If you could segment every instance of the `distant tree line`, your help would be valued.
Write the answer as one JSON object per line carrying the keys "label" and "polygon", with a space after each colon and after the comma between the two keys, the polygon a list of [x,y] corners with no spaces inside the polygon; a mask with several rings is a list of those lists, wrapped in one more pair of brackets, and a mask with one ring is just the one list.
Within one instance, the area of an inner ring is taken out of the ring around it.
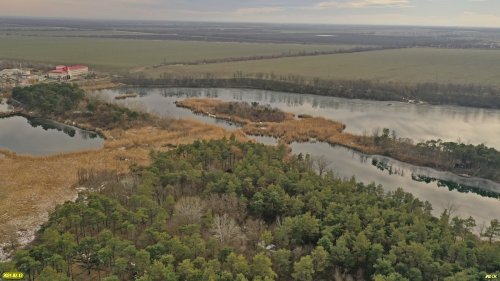
{"label": "distant tree line", "polygon": [[54,66],[49,64],[32,62],[26,61],[5,60],[4,60],[0,60],[0,69],[11,68],[20,68],[18,67],[34,69],[45,72],[54,69]]}
{"label": "distant tree line", "polygon": [[132,75],[118,79],[123,83],[131,85],[150,87],[158,86],[171,87],[211,87],[246,88],[310,94],[356,99],[366,99],[386,101],[420,101],[435,104],[441,104],[500,109],[500,88],[491,86],[484,86],[469,84],[449,84],[427,83],[409,84],[363,80],[336,80],[308,79],[295,75],[279,75],[272,73],[262,73],[248,74],[238,71],[233,74],[232,78],[220,78],[210,73],[204,75],[194,76],[175,75],[165,73],[158,79],[148,78],[143,75]]}
{"label": "distant tree line", "polygon": [[133,31],[145,32],[142,34],[99,35],[81,36],[74,36],[78,37],[113,38],[132,39],[155,40],[174,40],[224,42],[276,43],[309,44],[339,44],[373,46],[382,46],[388,48],[427,47],[450,48],[490,48],[492,45],[498,49],[497,41],[471,38],[466,36],[448,35],[439,34],[439,36],[433,35],[402,35],[388,34],[384,32],[382,34],[368,33],[357,33],[360,31],[344,32],[328,32],[329,36],[316,36],[318,31],[305,32],[301,33],[289,32],[264,32],[253,30],[244,31],[240,30],[236,33],[228,34],[219,30],[211,30],[208,35],[205,30],[182,30],[182,32],[177,34],[161,34],[165,32],[147,28],[140,28]]}
{"label": "distant tree line", "polygon": [[359,46],[345,49],[341,49],[328,51],[311,51],[285,52],[277,54],[265,55],[246,56],[238,57],[231,57],[211,59],[205,59],[196,61],[188,62],[165,62],[152,67],[155,68],[172,65],[198,65],[203,64],[224,63],[231,62],[248,61],[257,60],[274,59],[283,58],[298,57],[315,56],[336,54],[340,54],[361,52],[392,49],[396,49],[398,48],[384,47],[371,47],[369,46],[365,47]]}

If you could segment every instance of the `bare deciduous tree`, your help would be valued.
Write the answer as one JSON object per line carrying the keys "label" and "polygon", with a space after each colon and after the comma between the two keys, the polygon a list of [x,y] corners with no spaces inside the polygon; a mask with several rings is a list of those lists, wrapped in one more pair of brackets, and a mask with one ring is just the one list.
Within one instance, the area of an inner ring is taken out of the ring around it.
{"label": "bare deciduous tree", "polygon": [[333,161],[328,160],[325,156],[321,155],[322,156],[317,156],[313,158],[316,167],[318,171],[320,176],[325,172],[327,168],[332,162]]}
{"label": "bare deciduous tree", "polygon": [[221,215],[215,215],[211,231],[216,239],[222,244],[224,244],[243,240],[243,235],[240,228],[235,221],[235,220],[230,217],[226,214]]}
{"label": "bare deciduous tree", "polygon": [[265,222],[259,219],[247,219],[244,226],[244,230],[247,240],[248,244],[256,248],[257,244],[260,240],[262,234],[266,229],[267,231],[267,226]]}
{"label": "bare deciduous tree", "polygon": [[174,216],[178,219],[183,223],[199,223],[201,219],[203,212],[204,206],[204,202],[200,198],[196,197],[181,197],[176,203],[174,207]]}
{"label": "bare deciduous tree", "polygon": [[454,202],[450,201],[445,205],[445,206],[444,210],[446,211],[449,218],[449,219],[453,218],[454,214],[458,211],[458,207],[457,206]]}
{"label": "bare deciduous tree", "polygon": [[242,223],[247,214],[246,211],[246,204],[242,201],[235,195],[223,194],[224,195],[213,194],[207,199],[207,203],[212,210],[214,214],[222,214],[227,213],[232,215],[238,223]]}

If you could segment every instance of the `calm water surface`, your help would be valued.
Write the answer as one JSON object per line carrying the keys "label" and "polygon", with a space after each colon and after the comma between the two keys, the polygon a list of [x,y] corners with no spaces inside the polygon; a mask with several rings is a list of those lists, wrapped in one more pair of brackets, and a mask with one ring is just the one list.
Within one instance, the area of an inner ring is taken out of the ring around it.
{"label": "calm water surface", "polygon": [[79,151],[103,148],[104,140],[95,133],[83,130],[48,120],[35,118],[29,119],[19,116],[12,117],[0,119],[0,148],[6,149],[21,154],[27,154],[39,156],[56,154],[68,152]]}
{"label": "calm water surface", "polygon": [[1,99],[0,97],[0,112],[6,112],[10,111],[10,107],[7,103],[7,100],[5,99]]}
{"label": "calm water surface", "polygon": [[[220,125],[232,131],[239,128],[233,124],[194,114],[189,110],[176,107],[174,102],[188,98],[199,97],[215,98],[227,101],[236,101],[257,102],[270,105],[295,114],[308,114],[340,121],[347,125],[347,131],[359,134],[366,133],[370,134],[374,129],[387,127],[395,130],[400,137],[407,137],[417,140],[440,139],[454,141],[459,140],[476,144],[481,142],[500,149],[500,111],[448,106],[417,105],[395,102],[383,102],[356,100],[256,90],[222,89],[161,89],[138,88],[134,89],[119,89],[98,91],[94,94],[113,100],[115,96],[131,91],[140,94],[137,98],[115,101],[130,107],[138,107],[160,115],[181,118],[193,118],[207,123]],[[438,215],[451,203],[458,208],[457,214],[467,217],[472,216],[480,223],[487,222],[495,218],[500,219],[500,200],[488,195],[500,193],[500,184],[477,178],[464,178],[451,173],[438,171],[428,168],[414,166],[381,156],[368,156],[349,149],[324,143],[295,143],[291,145],[294,153],[306,153],[316,156],[324,156],[332,162],[330,166],[338,176],[348,178],[355,176],[357,180],[366,183],[382,184],[386,190],[394,190],[400,187],[423,201],[428,201],[433,205],[434,214]],[[275,145],[277,140],[267,137],[252,137],[261,143]]]}
{"label": "calm water surface", "polygon": [[[225,128],[226,130],[233,131],[239,128],[239,126],[229,122],[212,118],[199,114],[193,114],[191,110],[184,108],[176,107],[175,101],[183,100],[189,97],[211,97],[209,93],[190,93],[186,93],[182,91],[165,91],[158,89],[114,89],[110,90],[103,90],[94,92],[98,97],[108,99],[108,100],[131,108],[135,108],[166,117],[195,119],[205,123],[217,125]],[[139,97],[135,98],[128,98],[124,100],[115,100],[114,97],[129,92],[139,93]]]}
{"label": "calm water surface", "polygon": [[278,139],[273,137],[265,136],[252,136],[250,137],[254,139],[259,143],[261,143],[265,145],[278,145]]}
{"label": "calm water surface", "polygon": [[[394,190],[400,187],[421,200],[430,202],[434,209],[434,214],[438,215],[451,203],[458,208],[457,214],[465,217],[472,216],[479,222],[488,222],[492,219],[496,218],[500,219],[500,200],[479,195],[472,192],[467,193],[451,190],[446,186],[439,186],[437,182],[422,182],[412,179],[418,176],[423,176],[445,180],[466,186],[479,186],[486,190],[500,193],[500,184],[477,178],[464,178],[448,172],[437,171],[433,169],[415,166],[382,156],[370,156],[339,146],[334,146],[324,143],[292,143],[291,148],[294,153],[309,154],[316,157],[323,156],[329,160],[330,164],[329,168],[333,170],[336,175],[345,178],[355,177],[358,182],[382,184],[385,190]],[[390,169],[382,169],[372,164],[374,159],[379,162],[385,162]]]}
{"label": "calm water surface", "polygon": [[[343,122],[347,125],[346,131],[358,134],[372,134],[375,129],[388,128],[395,131],[399,137],[405,137],[420,141],[440,138],[449,141],[455,141],[459,140],[465,143],[479,144],[484,143],[489,146],[500,149],[500,110],[494,110],[449,106],[418,105],[399,102],[384,102],[361,100],[356,100],[310,95],[257,90],[227,89],[183,89],[175,88],[171,89],[138,88],[134,89],[108,90],[97,92],[101,95],[113,97],[127,91],[132,91],[138,93],[140,97],[120,101],[127,104],[142,103],[150,110],[160,114],[178,117],[185,117],[190,116],[189,112],[185,109],[176,108],[172,102],[192,97],[206,97],[215,98],[227,101],[237,101],[258,102],[262,104],[269,104],[280,109],[297,114],[309,114]],[[207,122],[214,123],[213,119]]]}

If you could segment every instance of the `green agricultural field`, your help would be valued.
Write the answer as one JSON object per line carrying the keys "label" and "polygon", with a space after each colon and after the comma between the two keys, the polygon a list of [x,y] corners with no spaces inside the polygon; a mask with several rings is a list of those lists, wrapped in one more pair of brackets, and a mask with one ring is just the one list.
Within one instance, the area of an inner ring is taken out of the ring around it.
{"label": "green agricultural field", "polygon": [[127,31],[111,30],[83,30],[65,29],[45,28],[41,27],[40,29],[32,28],[20,29],[22,28],[17,28],[13,30],[9,28],[2,28],[0,25],[0,36],[18,36],[49,37],[90,37],[124,35],[130,35],[147,34],[149,33],[131,32]]}
{"label": "green agricultural field", "polygon": [[289,44],[253,43],[228,43],[181,41],[166,41],[119,39],[79,38],[60,37],[8,36],[0,36],[0,59],[9,59],[38,62],[69,64],[87,64],[94,68],[123,71],[128,69],[159,64],[166,62],[189,62],[207,59],[217,59],[221,58],[278,54],[291,52],[296,53],[303,51],[325,51],[351,48],[353,46],[343,45],[311,45]]}
{"label": "green agricultural field", "polygon": [[262,72],[283,75],[293,74],[310,78],[335,79],[364,79],[384,81],[393,81],[413,83],[424,82],[455,83],[461,84],[470,83],[495,85],[500,86],[500,50],[495,50],[413,48],[409,49],[388,50],[306,57],[287,58],[266,60],[187,66],[172,66],[155,69],[150,69],[145,72],[149,75],[156,77],[163,73],[172,73],[195,74],[213,73],[219,76],[229,77],[236,71],[242,71],[248,74]]}

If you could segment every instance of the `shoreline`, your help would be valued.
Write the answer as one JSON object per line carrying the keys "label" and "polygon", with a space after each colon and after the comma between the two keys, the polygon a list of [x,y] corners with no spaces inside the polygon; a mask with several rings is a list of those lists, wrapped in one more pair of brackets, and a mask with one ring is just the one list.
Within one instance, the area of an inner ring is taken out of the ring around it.
{"label": "shoreline", "polygon": [[[145,78],[123,77],[117,80],[121,82],[125,88],[133,87],[156,88],[213,88],[246,89],[272,91],[298,94],[302,94],[374,101],[393,102],[403,102],[413,104],[422,104],[455,106],[486,109],[500,109],[500,96],[491,95],[487,96],[477,95],[470,96],[470,92],[482,87],[475,85],[470,85],[473,89],[469,90],[467,85],[452,85],[428,83],[411,85],[367,80],[356,80],[350,81],[338,80],[320,80],[316,82],[307,80],[302,84],[281,80],[262,79],[253,77],[231,78],[211,78],[175,76],[167,76],[163,78]],[[409,87],[413,89],[424,88],[429,87],[428,91],[420,93],[415,93],[405,88],[406,94],[402,94],[402,87]],[[500,88],[488,86],[492,91],[500,93]],[[435,95],[443,90],[444,94]]]}
{"label": "shoreline", "polygon": [[54,115],[49,116],[45,116],[37,114],[32,113],[24,109],[16,109],[3,115],[0,111],[0,119],[8,118],[18,116],[23,117],[27,119],[43,119],[48,120],[67,126],[74,127],[81,130],[91,132],[96,134],[100,136],[101,138],[106,139],[106,136],[103,129],[97,128],[87,125],[73,122],[69,123]]}
{"label": "shoreline", "polygon": [[[106,141],[104,147],[95,151],[87,151],[67,153],[56,155],[40,157],[35,157],[20,155],[8,155],[0,160],[0,166],[4,160],[12,161],[21,163],[25,161],[33,161],[37,167],[42,163],[45,165],[63,165],[62,162],[67,161],[73,162],[71,165],[85,166],[98,169],[102,169],[103,159],[116,159],[116,157],[124,157],[127,159],[136,159],[131,161],[136,162],[138,156],[142,164],[146,163],[151,147],[155,147],[158,149],[165,149],[169,148],[168,144],[174,146],[183,143],[188,143],[196,139],[196,133],[186,133],[176,131],[179,130],[190,130],[199,131],[198,135],[203,139],[211,138],[209,131],[220,137],[221,131],[223,135],[233,134],[231,132],[227,132],[222,128],[195,121],[181,120],[176,121],[176,122],[185,124],[177,129],[170,131],[152,127],[136,128],[125,130],[117,129],[111,130],[107,130],[103,133],[110,136]],[[42,210],[38,210],[35,215],[29,215],[27,219],[19,220],[24,224],[32,223],[31,227],[23,227],[24,232],[16,231],[26,246],[33,241],[27,238],[35,238],[37,230],[45,221],[38,218],[45,218],[45,214],[56,205],[75,198],[75,194],[78,190],[77,187],[79,186],[74,173],[66,181],[74,179],[73,183],[58,185],[56,184],[52,185],[53,193],[59,190],[65,190],[65,194],[59,194],[60,199],[50,200],[46,199],[38,202],[44,206]],[[125,171],[131,162],[120,161],[120,170]],[[160,136],[160,132],[171,135],[171,140],[167,141],[168,138]],[[144,139],[145,134],[151,134],[149,141]],[[65,169],[75,169],[69,167],[61,166]],[[109,168],[109,164],[104,164],[105,167]],[[24,236],[20,236],[19,233],[24,233]],[[136,137],[130,136],[132,132]],[[306,115],[304,119],[310,119]],[[41,208],[43,207],[37,206],[33,208]],[[238,134],[239,138],[244,136]],[[17,221],[13,218],[14,223]]]}
{"label": "shoreline", "polygon": [[[420,158],[416,158],[420,150],[413,144],[404,143],[399,140],[393,140],[388,136],[383,136],[377,137],[380,145],[375,144],[376,138],[356,135],[344,132],[345,125],[335,121],[319,117],[309,117],[292,120],[286,120],[282,122],[253,122],[249,120],[238,120],[237,118],[216,112],[215,107],[218,105],[231,103],[219,100],[209,99],[198,99],[194,98],[176,102],[176,106],[186,108],[196,113],[222,120],[241,123],[242,127],[241,130],[248,135],[272,137],[276,138],[279,143],[289,144],[293,142],[306,142],[312,139],[334,145],[338,145],[364,154],[373,156],[377,155],[391,158],[398,161],[409,164],[433,169],[445,172],[450,172],[458,176],[466,175],[471,177],[488,180],[499,185],[500,181],[488,177],[484,177],[466,169],[456,171],[446,168],[443,163],[434,159]],[[453,158],[447,161],[454,161],[457,160]]]}
{"label": "shoreline", "polygon": [[[47,216],[58,205],[76,198],[80,186],[78,175],[78,170],[97,171],[111,171],[120,174],[128,173],[131,165],[145,166],[150,162],[149,154],[152,149],[159,151],[169,150],[183,144],[189,144],[198,139],[217,139],[230,137],[232,133],[214,125],[208,125],[197,121],[180,119],[182,120],[173,120],[169,128],[162,128],[154,125],[150,125],[139,128],[105,130],[104,134],[108,136],[102,148],[95,150],[88,150],[41,156],[18,154],[8,150],[0,149],[0,184],[3,188],[3,195],[0,201],[0,223],[4,226],[0,231],[0,241],[4,242],[0,246],[9,246],[14,239],[19,248],[32,242],[32,238],[36,237],[37,229],[46,222]],[[0,251],[0,259],[7,258],[10,251]],[[238,139],[247,139],[243,134],[236,134]]]}

